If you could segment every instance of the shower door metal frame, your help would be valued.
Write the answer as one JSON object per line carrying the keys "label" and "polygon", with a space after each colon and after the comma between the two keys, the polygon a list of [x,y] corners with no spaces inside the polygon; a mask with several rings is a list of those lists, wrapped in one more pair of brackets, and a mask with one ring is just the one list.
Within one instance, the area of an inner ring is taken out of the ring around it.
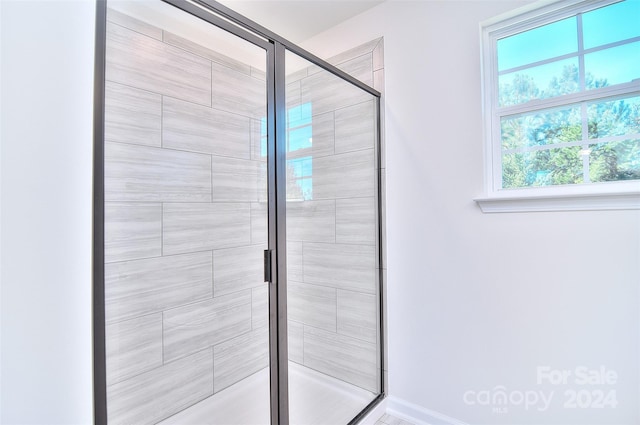
{"label": "shower door metal frame", "polygon": [[[379,310],[379,352],[380,392],[349,424],[355,424],[376,406],[385,396],[384,363],[384,328],[383,305],[382,211],[380,94],[381,93],[318,57],[214,0],[161,0],[208,22],[265,50],[267,62],[266,77],[267,91],[267,163],[268,185],[268,248],[271,254],[271,279],[269,283],[269,356],[270,378],[270,425],[289,425],[287,309],[286,218],[286,143],[285,54],[288,50],[370,94],[376,98],[376,139],[377,210]],[[94,424],[107,425],[105,318],[104,293],[104,204],[104,134],[107,0],[96,0],[96,33],[94,78],[93,237],[93,329]]]}

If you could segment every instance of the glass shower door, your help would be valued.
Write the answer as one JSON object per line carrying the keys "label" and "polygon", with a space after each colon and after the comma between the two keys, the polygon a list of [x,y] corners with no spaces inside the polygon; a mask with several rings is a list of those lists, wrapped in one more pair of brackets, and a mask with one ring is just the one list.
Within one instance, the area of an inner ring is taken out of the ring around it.
{"label": "glass shower door", "polygon": [[378,218],[377,98],[370,94],[288,51],[286,56],[287,180],[287,281],[290,412],[292,424],[320,423],[329,424],[348,423],[381,393],[380,306]]}
{"label": "glass shower door", "polygon": [[104,160],[105,231],[105,291],[107,412],[109,424],[269,423],[269,371],[268,284],[263,281],[263,252],[267,247],[268,201],[266,159],[266,50],[158,0],[141,2],[109,1],[107,17]]}

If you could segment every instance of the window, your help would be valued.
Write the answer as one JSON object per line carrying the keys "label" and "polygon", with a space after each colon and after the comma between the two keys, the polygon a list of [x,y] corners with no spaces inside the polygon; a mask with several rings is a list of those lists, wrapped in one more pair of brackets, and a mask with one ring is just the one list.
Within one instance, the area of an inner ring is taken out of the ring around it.
{"label": "window", "polygon": [[487,184],[487,197],[529,197],[539,195],[554,195],[640,192],[640,0],[612,1],[573,1],[556,3],[483,25],[483,66]]}

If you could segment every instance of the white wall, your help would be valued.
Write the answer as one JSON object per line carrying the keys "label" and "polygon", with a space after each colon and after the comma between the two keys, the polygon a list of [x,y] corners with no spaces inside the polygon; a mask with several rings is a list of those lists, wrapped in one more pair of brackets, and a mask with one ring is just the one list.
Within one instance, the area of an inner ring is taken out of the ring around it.
{"label": "white wall", "polygon": [[7,424],[86,424],[92,422],[91,339],[91,258],[92,92],[95,4],[91,1],[17,1],[1,0],[0,4],[1,16],[1,95],[2,103],[1,126],[1,370],[0,422]]}
{"label": "white wall", "polygon": [[[479,49],[479,22],[524,4],[511,1],[388,1],[302,44],[323,58],[379,36],[384,36],[385,60],[388,238],[388,333],[391,406],[401,413],[413,413],[417,419],[428,420],[441,414],[474,424],[640,424],[639,360],[640,211],[483,214],[471,199],[483,194],[481,91]],[[490,406],[464,404],[465,391],[491,390],[502,384],[510,395],[514,390],[554,392],[548,410],[509,405],[504,413],[495,413]],[[537,366],[573,370],[581,366],[596,368],[602,365],[619,374],[615,385],[579,386],[573,374],[564,385],[537,385]],[[565,390],[616,390],[618,408],[564,408]]]}

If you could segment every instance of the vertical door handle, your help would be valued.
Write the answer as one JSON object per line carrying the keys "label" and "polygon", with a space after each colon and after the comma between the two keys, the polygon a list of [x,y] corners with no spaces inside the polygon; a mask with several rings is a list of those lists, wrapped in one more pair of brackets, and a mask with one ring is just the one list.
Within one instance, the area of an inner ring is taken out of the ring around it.
{"label": "vertical door handle", "polygon": [[272,251],[267,249],[268,250],[264,250],[264,281],[267,282],[271,282],[272,280],[272,273],[271,266],[272,262],[271,259],[271,255]]}

